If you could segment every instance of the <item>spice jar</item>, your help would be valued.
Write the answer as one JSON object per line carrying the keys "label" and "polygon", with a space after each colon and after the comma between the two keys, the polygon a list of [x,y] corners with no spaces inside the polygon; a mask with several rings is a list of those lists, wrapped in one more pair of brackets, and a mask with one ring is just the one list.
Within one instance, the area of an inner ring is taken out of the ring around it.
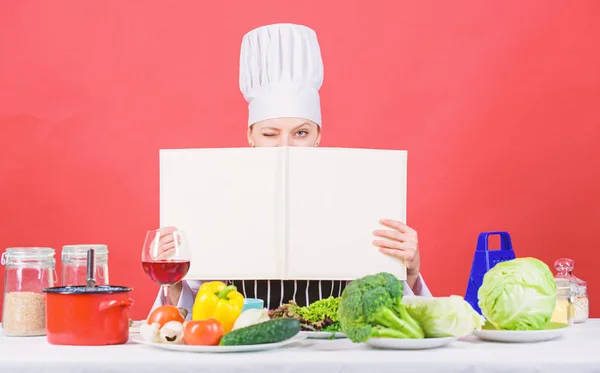
{"label": "spice jar", "polygon": [[555,308],[551,317],[551,321],[554,322],[572,325],[574,321],[574,285],[569,280],[558,278],[555,280],[557,288],[556,301]]}
{"label": "spice jar", "polygon": [[61,255],[62,273],[62,286],[73,286],[86,285],[87,275],[87,254],[89,249],[94,249],[94,277],[96,281],[96,285],[109,285],[108,258],[108,250],[106,245],[98,244],[89,244],[85,245],[69,245],[63,246]]}
{"label": "spice jar", "polygon": [[46,334],[45,301],[44,289],[54,286],[56,279],[54,249],[41,247],[17,247],[8,249],[1,255],[1,264],[6,266],[5,274],[2,329],[6,336],[41,336]]}
{"label": "spice jar", "polygon": [[561,258],[555,261],[554,265],[557,272],[555,278],[565,279],[571,282],[574,286],[574,291],[575,295],[574,304],[575,311],[574,316],[574,323],[582,323],[588,320],[589,314],[589,303],[587,289],[587,283],[573,275],[573,271],[575,267],[575,263],[574,260],[567,258]]}

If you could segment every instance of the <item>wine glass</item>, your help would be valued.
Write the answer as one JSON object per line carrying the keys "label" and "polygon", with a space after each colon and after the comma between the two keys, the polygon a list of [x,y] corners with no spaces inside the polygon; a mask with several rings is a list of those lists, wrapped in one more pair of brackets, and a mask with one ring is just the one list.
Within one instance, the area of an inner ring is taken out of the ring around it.
{"label": "wine glass", "polygon": [[177,283],[183,279],[189,270],[191,255],[189,251],[187,238],[185,232],[181,230],[172,228],[174,229],[157,229],[147,231],[142,252],[142,265],[145,272],[152,280],[161,286],[165,299],[165,304],[171,304],[169,296],[169,290],[170,286]]}

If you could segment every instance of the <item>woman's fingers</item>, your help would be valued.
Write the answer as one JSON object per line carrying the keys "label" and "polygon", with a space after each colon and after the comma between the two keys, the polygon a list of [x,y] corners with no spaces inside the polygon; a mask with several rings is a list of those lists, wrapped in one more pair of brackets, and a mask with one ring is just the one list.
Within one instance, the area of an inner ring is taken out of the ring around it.
{"label": "woman's fingers", "polygon": [[390,256],[404,260],[408,270],[418,273],[420,265],[418,250],[419,243],[416,231],[402,222],[389,219],[382,219],[379,223],[393,230],[376,230],[373,235],[386,239],[377,239],[373,241],[374,245],[378,246],[380,252]]}
{"label": "woman's fingers", "polygon": [[165,260],[171,258],[171,256],[175,254],[175,250],[174,245],[173,247],[165,249],[161,248],[157,257],[157,260]]}
{"label": "woman's fingers", "polygon": [[387,255],[401,259],[402,259],[408,262],[413,258],[413,255],[406,251],[396,250],[398,249],[392,249],[380,247],[379,251]]}
{"label": "woman's fingers", "polygon": [[159,254],[168,250],[174,250],[176,246],[174,241],[172,240],[170,240],[170,241],[160,245],[159,246],[158,250]]}
{"label": "woman's fingers", "polygon": [[[153,257],[157,260],[162,260],[170,258],[176,251],[175,238],[177,227],[163,227],[158,230],[158,242],[156,242],[156,237],[151,244],[155,249]],[[177,241],[180,245],[181,239],[178,237]]]}
{"label": "woman's fingers", "polygon": [[160,248],[160,246],[164,246],[170,244],[171,244],[174,242],[174,238],[173,234],[166,234],[162,236],[161,236],[158,244]]}
{"label": "woman's fingers", "polygon": [[389,240],[374,240],[373,243],[374,245],[379,247],[392,249],[399,250],[415,250],[415,246],[413,243],[407,242],[401,242]]}
{"label": "woman's fingers", "polygon": [[399,221],[388,219],[383,219],[379,221],[381,224],[394,229],[402,233],[416,234],[416,231],[407,225]]}
{"label": "woman's fingers", "polygon": [[408,262],[412,261],[415,257],[416,253],[416,247],[415,243],[411,242],[402,242],[394,240],[374,240],[373,243],[374,245],[379,247],[380,252],[397,257],[403,259],[407,260]]}
{"label": "woman's fingers", "polygon": [[159,229],[161,236],[164,235],[168,233],[172,233],[176,231],[177,229],[176,227],[172,226],[166,226],[168,227],[163,227]]}
{"label": "woman's fingers", "polygon": [[154,247],[156,246],[156,237],[158,236],[159,244],[160,245],[161,244],[161,240],[168,235],[168,234],[173,232],[173,231],[177,229],[174,227],[166,227],[158,229],[158,235],[154,238],[151,243],[151,246]]}
{"label": "woman's fingers", "polygon": [[399,231],[385,230],[377,230],[372,233],[376,236],[382,237],[401,242],[411,242],[416,243],[417,241],[417,237],[409,234],[403,233],[397,232]]}
{"label": "woman's fingers", "polygon": [[176,253],[176,248],[175,244],[173,240],[170,241],[165,244],[159,245],[154,252],[153,256],[155,261],[156,260],[163,260],[168,259]]}

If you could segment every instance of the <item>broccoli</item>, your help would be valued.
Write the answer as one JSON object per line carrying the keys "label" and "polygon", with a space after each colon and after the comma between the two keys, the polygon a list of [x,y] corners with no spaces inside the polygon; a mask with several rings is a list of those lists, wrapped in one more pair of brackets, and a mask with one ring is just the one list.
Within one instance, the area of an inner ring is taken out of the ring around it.
{"label": "broccoli", "polygon": [[409,315],[402,303],[403,291],[403,283],[390,273],[383,272],[375,275],[369,275],[351,282],[343,291],[339,307],[339,314],[342,330],[351,341],[355,343],[364,342],[373,337],[386,338],[424,338],[424,333],[419,323]]}

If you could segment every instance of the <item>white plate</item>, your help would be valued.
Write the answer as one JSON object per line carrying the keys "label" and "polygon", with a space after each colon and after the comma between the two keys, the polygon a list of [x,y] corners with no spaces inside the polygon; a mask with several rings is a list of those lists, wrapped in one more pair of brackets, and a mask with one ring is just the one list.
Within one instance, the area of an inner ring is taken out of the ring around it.
{"label": "white plate", "polygon": [[345,334],[341,332],[328,332],[318,331],[320,332],[312,331],[301,331],[300,334],[306,336],[306,338],[313,339],[332,339],[332,335],[334,335],[333,339],[346,338]]}
{"label": "white plate", "polygon": [[239,352],[258,351],[275,349],[281,347],[297,342],[306,338],[304,335],[297,335],[285,341],[275,343],[254,345],[232,346],[202,346],[179,344],[154,343],[146,341],[140,336],[131,337],[131,341],[138,343],[161,349],[175,351],[206,353],[218,353]]}
{"label": "white plate", "polygon": [[558,329],[539,330],[531,331],[519,331],[497,330],[488,330],[474,331],[472,334],[483,340],[493,342],[514,343],[532,343],[552,340],[562,336],[567,328],[560,328]]}
{"label": "white plate", "polygon": [[426,338],[422,339],[402,338],[372,338],[367,341],[366,344],[372,347],[383,349],[406,350],[417,350],[437,348],[444,346],[458,339],[454,337],[445,337],[443,338]]}

